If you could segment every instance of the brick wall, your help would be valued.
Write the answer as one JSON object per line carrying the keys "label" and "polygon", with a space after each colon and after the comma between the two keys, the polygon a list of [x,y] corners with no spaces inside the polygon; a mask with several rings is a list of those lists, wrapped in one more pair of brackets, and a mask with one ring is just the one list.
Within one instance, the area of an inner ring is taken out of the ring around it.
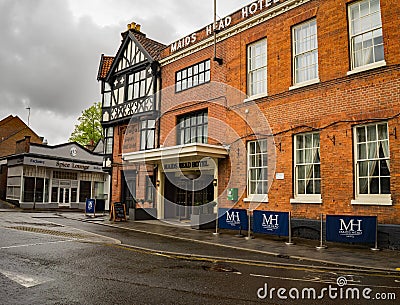
{"label": "brick wall", "polygon": [[10,116],[0,121],[0,157],[8,156],[16,153],[16,149],[17,147],[16,142],[22,140],[26,137],[30,137],[30,143],[42,144],[42,139],[23,122],[19,117]]}
{"label": "brick wall", "polygon": [[[273,171],[285,174],[285,180],[271,180],[269,203],[260,205],[262,209],[292,211],[294,217],[301,218],[318,219],[320,214],[347,214],[378,215],[380,223],[399,224],[400,208],[398,200],[400,168],[399,160],[400,141],[396,133],[400,115],[400,50],[398,46],[400,5],[399,1],[381,0],[381,6],[386,66],[347,76],[350,67],[347,10],[347,0],[318,1],[314,0],[231,37],[218,44],[217,55],[223,59],[223,65],[211,61],[211,82],[221,82],[225,85],[210,83],[179,93],[174,92],[175,72],[209,58],[213,59],[213,47],[202,49],[162,67],[163,92],[161,125],[161,143],[169,146],[176,145],[176,135],[173,130],[176,125],[176,116],[208,107],[209,116],[222,121],[221,125],[210,128],[210,134],[218,136],[219,142],[231,145],[229,158],[219,161],[219,191],[222,195],[220,202],[222,206],[231,204],[226,199],[226,187],[242,187],[247,175],[246,156],[246,142],[257,136],[271,138],[275,141],[269,145],[273,151],[270,162],[277,161]],[[392,206],[355,206],[350,203],[355,195],[354,179],[353,126],[376,120],[388,121],[390,134]],[[293,136],[299,133],[320,129],[321,144],[322,204],[291,204],[289,200],[293,198]],[[311,18],[317,19],[319,68],[320,83],[289,91],[292,84],[292,45],[291,30],[293,26]],[[268,96],[248,103],[243,102],[247,85],[246,55],[248,44],[263,38],[267,38],[267,70]],[[247,207],[248,203],[242,201],[246,196],[245,190],[236,206]]]}

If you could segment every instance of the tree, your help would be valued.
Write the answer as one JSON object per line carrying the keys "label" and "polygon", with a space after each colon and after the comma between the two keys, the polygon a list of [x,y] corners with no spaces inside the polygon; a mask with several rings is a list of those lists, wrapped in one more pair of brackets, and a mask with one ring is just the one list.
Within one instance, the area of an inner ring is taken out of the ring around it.
{"label": "tree", "polygon": [[78,118],[79,124],[75,125],[75,128],[71,135],[69,139],[70,142],[76,142],[84,146],[94,145],[100,140],[104,138],[103,134],[103,130],[101,124],[102,110],[100,101],[96,103],[87,109],[82,111],[82,115]]}

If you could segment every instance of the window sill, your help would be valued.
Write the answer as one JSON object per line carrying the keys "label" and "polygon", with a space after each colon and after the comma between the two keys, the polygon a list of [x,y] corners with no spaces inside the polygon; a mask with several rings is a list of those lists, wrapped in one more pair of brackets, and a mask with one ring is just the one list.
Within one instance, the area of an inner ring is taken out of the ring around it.
{"label": "window sill", "polygon": [[267,203],[269,202],[268,195],[252,195],[247,198],[244,199],[244,202],[254,202]]}
{"label": "window sill", "polygon": [[348,77],[350,75],[351,75],[362,72],[386,66],[386,61],[381,61],[379,62],[378,62],[370,64],[364,66],[358,67],[352,70],[347,72]]}
{"label": "window sill", "polygon": [[293,199],[290,199],[290,203],[293,204],[314,204],[321,205],[322,203],[322,198],[319,196],[312,196],[308,197],[304,196],[305,197],[297,197]]}
{"label": "window sill", "polygon": [[253,101],[261,98],[268,97],[268,94],[266,93],[261,93],[263,94],[259,94],[251,96],[245,99],[244,99],[243,103],[244,101],[244,103]]}
{"label": "window sill", "polygon": [[390,195],[386,196],[379,196],[373,197],[375,196],[369,196],[365,198],[362,198],[362,197],[351,201],[351,204],[354,205],[360,205],[379,206],[392,206],[393,204],[392,200]]}
{"label": "window sill", "polygon": [[315,79],[311,80],[296,84],[290,87],[289,86],[289,91],[304,87],[315,84],[320,83],[320,79],[318,78],[319,79]]}

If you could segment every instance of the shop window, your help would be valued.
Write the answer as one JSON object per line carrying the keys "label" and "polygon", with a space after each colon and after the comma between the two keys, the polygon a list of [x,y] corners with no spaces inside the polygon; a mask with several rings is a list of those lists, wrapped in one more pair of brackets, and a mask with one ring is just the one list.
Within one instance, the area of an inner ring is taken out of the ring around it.
{"label": "shop window", "polygon": [[103,198],[104,196],[104,182],[95,182],[94,185],[94,190],[95,198]]}
{"label": "shop window", "polygon": [[266,39],[264,39],[259,41],[248,46],[247,53],[247,62],[248,77],[247,81],[248,87],[248,94],[250,97],[260,95],[267,94],[267,43]]}
{"label": "shop window", "polygon": [[293,59],[294,85],[315,80],[318,80],[318,53],[317,30],[317,24],[315,19],[314,19],[293,27]]}
{"label": "shop window", "polygon": [[188,144],[193,143],[208,143],[208,111],[201,111],[203,112],[192,113],[178,118],[178,145]]}
{"label": "shop window", "polygon": [[210,82],[210,59],[205,61],[201,62],[187,68],[181,70],[176,73],[176,92],[182,91]]}
{"label": "shop window", "polygon": [[80,181],[80,187],[79,202],[86,202],[86,199],[90,199],[91,197],[91,182],[89,181]]}
{"label": "shop window", "polygon": [[24,180],[23,197],[23,201],[26,202],[43,202],[44,198],[44,179],[42,178],[25,177]]}
{"label": "shop window", "polygon": [[155,147],[155,127],[156,123],[155,120],[147,120],[141,122],[140,137],[140,149],[143,150],[154,149]]}
{"label": "shop window", "polygon": [[78,174],[73,172],[57,171],[53,171],[53,178],[56,179],[73,180],[77,180],[78,178]]}
{"label": "shop window", "polygon": [[52,187],[51,194],[51,202],[54,203],[58,203],[58,187]]}
{"label": "shop window", "polygon": [[369,65],[381,62],[384,63],[384,49],[381,17],[380,4],[380,0],[364,0],[353,3],[349,5],[350,46],[351,54],[351,68],[352,70]]}
{"label": "shop window", "polygon": [[250,141],[248,145],[248,195],[251,200],[257,200],[264,201],[265,197],[268,193],[268,162],[267,143],[267,139],[262,139],[264,140]]}
{"label": "shop window", "polygon": [[[372,199],[376,203],[390,203],[390,181],[391,177],[390,164],[390,155],[389,142],[388,127],[387,123],[379,123],[360,126],[355,127],[355,148],[356,178],[356,191],[357,199],[362,200]],[[381,197],[382,201],[379,200]]]}
{"label": "shop window", "polygon": [[314,199],[320,202],[321,198],[321,185],[320,154],[320,133],[307,133],[294,136],[294,142],[295,152],[294,156],[295,194],[296,199],[301,199],[310,200]]}

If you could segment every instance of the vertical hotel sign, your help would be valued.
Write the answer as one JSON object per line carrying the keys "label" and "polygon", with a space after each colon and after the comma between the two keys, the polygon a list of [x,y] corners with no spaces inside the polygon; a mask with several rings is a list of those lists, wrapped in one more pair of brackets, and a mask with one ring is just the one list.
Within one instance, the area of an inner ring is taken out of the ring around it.
{"label": "vertical hotel sign", "polygon": [[213,35],[215,31],[219,32],[229,28],[234,25],[254,16],[261,12],[288,0],[258,0],[244,7],[237,12],[231,15],[219,20],[214,24],[212,23],[204,28],[203,30],[192,34],[181,39],[175,42],[170,45],[170,52],[173,53],[192,45],[202,39],[207,38]]}

